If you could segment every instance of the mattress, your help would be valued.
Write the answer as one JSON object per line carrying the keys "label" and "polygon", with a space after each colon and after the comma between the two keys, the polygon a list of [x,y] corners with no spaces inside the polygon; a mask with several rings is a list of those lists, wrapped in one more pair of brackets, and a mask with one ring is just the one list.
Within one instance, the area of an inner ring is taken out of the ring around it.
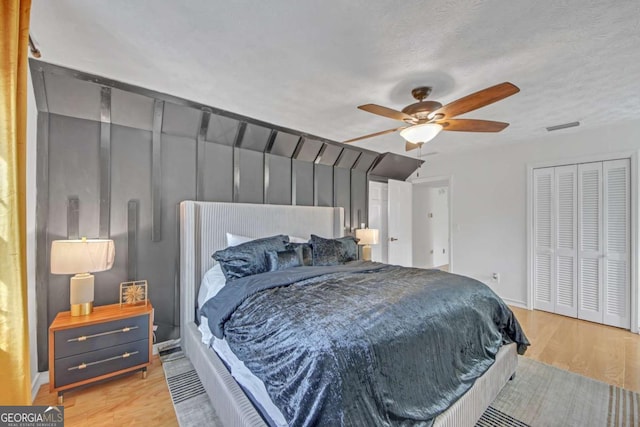
{"label": "mattress", "polygon": [[202,342],[218,355],[221,360],[225,363],[231,374],[253,401],[255,405],[260,407],[263,416],[270,426],[285,427],[287,423],[282,413],[275,405],[269,396],[262,380],[255,376],[237,356],[233,353],[225,339],[219,339],[213,336],[208,325],[208,319],[202,315],[200,324],[198,328],[202,335]]}

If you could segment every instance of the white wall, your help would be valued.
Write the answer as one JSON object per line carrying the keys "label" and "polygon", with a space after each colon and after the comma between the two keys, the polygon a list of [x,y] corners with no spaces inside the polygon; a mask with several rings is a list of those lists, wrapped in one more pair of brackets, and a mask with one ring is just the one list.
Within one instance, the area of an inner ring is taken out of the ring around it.
{"label": "white wall", "polygon": [[[425,163],[420,171],[420,177],[452,176],[456,190],[451,194],[452,234],[452,245],[455,249],[453,261],[456,273],[467,275],[485,282],[509,303],[527,304],[527,261],[526,206],[527,164],[551,161],[563,162],[580,157],[608,153],[640,150],[640,121],[633,121],[605,128],[552,133],[537,140],[452,155],[440,155]],[[490,279],[493,272],[501,273],[500,284]]]}

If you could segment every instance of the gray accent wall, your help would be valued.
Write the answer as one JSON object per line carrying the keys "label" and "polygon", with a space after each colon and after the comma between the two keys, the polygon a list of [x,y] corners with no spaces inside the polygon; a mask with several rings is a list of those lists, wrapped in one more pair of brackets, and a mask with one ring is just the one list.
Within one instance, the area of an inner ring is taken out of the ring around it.
{"label": "gray accent wall", "polygon": [[38,109],[37,196],[37,253],[36,278],[38,333],[38,368],[47,371],[48,327],[58,312],[69,310],[69,276],[49,274],[50,242],[56,239],[109,237],[115,241],[116,261],[110,271],[95,273],[95,305],[118,303],[119,283],[136,279],[149,281],[149,298],[154,305],[157,342],[177,338],[179,333],[179,262],[178,205],[182,200],[192,200],[326,206],[342,206],[345,210],[344,233],[351,233],[362,222],[367,223],[367,184],[369,172],[380,156],[374,152],[352,147],[161,93],[30,59],[30,65]]}

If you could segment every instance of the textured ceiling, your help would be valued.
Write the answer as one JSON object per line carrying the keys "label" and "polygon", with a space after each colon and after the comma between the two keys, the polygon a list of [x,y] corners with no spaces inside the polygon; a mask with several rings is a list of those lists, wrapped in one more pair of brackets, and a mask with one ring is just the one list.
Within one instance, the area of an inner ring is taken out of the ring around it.
{"label": "textured ceiling", "polygon": [[[511,122],[511,126],[499,134],[443,132],[423,150],[443,153],[526,140],[545,134],[548,126],[579,120],[585,129],[640,118],[640,0],[491,1],[469,0],[424,1],[336,0],[317,2],[269,1],[264,2],[192,0],[188,2],[137,0],[33,0],[31,30],[42,51],[43,60],[171,94],[289,128],[339,141],[390,128],[399,123],[356,110],[358,104],[375,103],[399,109],[412,102],[409,89],[421,84],[435,87],[430,98],[445,103],[505,80],[520,86],[520,93],[463,117]],[[371,150],[403,153],[404,143],[399,135],[392,134],[356,143]],[[575,132],[575,128],[558,132]]]}

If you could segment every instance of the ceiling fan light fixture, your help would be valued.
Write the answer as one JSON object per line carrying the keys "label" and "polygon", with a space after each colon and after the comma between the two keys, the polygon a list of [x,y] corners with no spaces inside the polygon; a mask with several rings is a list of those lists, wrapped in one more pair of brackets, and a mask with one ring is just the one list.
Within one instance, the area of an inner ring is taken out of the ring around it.
{"label": "ceiling fan light fixture", "polygon": [[405,107],[400,111],[375,104],[366,104],[358,106],[360,110],[398,121],[404,122],[405,126],[387,130],[344,141],[344,143],[348,143],[400,131],[402,137],[406,140],[405,149],[409,151],[416,148],[418,144],[430,142],[441,130],[463,132],[499,132],[508,127],[508,123],[485,120],[463,119],[456,119],[456,117],[494,103],[519,92],[519,88],[511,83],[504,82],[471,94],[444,105],[436,101],[428,101],[424,100],[430,91],[431,87],[420,87],[413,90],[412,95],[419,101]]}
{"label": "ceiling fan light fixture", "polygon": [[415,144],[420,143],[424,143],[428,142],[437,136],[443,128],[443,126],[439,124],[435,123],[425,123],[416,125],[406,128],[400,132],[401,136],[406,140],[410,142]]}

